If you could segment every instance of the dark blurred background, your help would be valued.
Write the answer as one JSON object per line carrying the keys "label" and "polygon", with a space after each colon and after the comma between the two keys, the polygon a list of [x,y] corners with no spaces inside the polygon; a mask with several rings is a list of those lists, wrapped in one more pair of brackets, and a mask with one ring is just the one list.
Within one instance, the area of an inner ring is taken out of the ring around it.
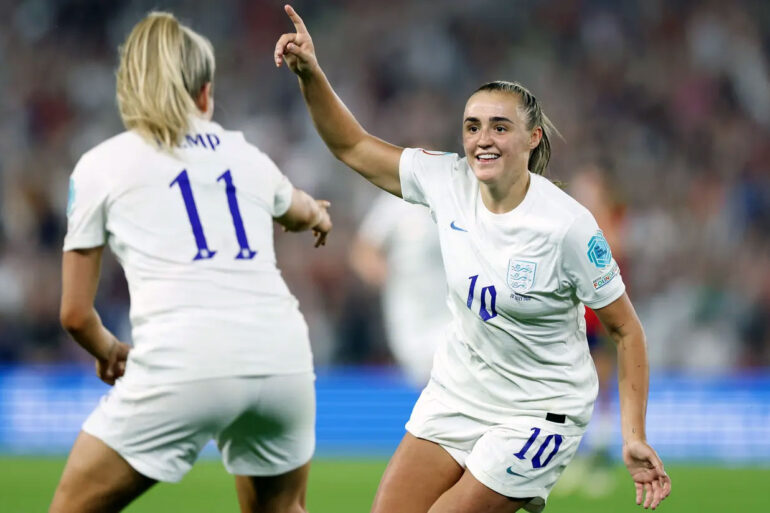
{"label": "dark blurred background", "polygon": [[[307,0],[294,3],[313,35],[319,60],[342,98],[370,132],[398,144],[461,152],[460,127],[465,99],[481,83],[494,79],[519,80],[536,94],[565,139],[555,141],[550,176],[592,195],[603,210],[604,228],[613,232],[613,250],[620,257],[624,278],[647,332],[653,368],[704,371],[768,367],[770,361],[770,1],[512,1],[372,2],[361,0],[315,2]],[[292,29],[278,1],[175,2],[72,0],[4,1],[0,1],[0,264],[0,361],[19,363],[86,361],[86,355],[58,327],[60,252],[64,233],[68,175],[82,152],[122,130],[115,99],[117,48],[133,25],[151,8],[167,9],[213,41],[217,56],[215,120],[227,128],[241,131],[276,161],[296,185],[332,201],[335,229],[328,247],[312,252],[310,236],[276,235],[279,265],[308,318],[317,365],[390,362],[383,336],[377,293],[359,282],[347,265],[348,244],[376,190],[330,156],[311,125],[293,75],[273,66],[272,51],[277,36]],[[119,266],[106,261],[97,306],[107,325],[129,340],[127,289]]]}

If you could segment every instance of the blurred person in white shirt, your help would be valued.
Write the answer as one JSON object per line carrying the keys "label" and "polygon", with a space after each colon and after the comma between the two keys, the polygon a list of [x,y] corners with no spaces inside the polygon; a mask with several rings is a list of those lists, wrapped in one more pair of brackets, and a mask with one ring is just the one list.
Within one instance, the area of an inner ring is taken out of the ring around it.
{"label": "blurred person in white shirt", "polygon": [[386,192],[381,192],[376,198],[361,224],[351,249],[350,260],[352,268],[366,284],[382,291],[383,314],[387,340],[394,358],[412,385],[421,389],[429,380],[435,351],[444,334],[450,315],[446,302],[446,284],[440,246],[435,224],[428,209],[422,206],[410,204]]}

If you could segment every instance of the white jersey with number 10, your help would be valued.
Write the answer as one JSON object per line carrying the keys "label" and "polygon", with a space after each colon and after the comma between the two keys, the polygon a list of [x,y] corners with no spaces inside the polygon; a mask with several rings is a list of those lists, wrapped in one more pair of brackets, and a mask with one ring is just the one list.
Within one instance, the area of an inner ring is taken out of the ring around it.
{"label": "white jersey with number 10", "polygon": [[522,203],[505,214],[492,214],[482,203],[479,183],[464,157],[406,148],[400,159],[400,179],[405,200],[429,206],[437,222],[448,285],[448,303],[453,319],[447,340],[437,350],[430,387],[442,402],[469,416],[501,423],[524,417],[543,419],[549,412],[566,418],[563,431],[580,434],[588,423],[597,391],[597,378],[586,341],[583,304],[600,309],[622,296],[625,288],[610,249],[590,212],[548,180],[530,172],[530,185]]}

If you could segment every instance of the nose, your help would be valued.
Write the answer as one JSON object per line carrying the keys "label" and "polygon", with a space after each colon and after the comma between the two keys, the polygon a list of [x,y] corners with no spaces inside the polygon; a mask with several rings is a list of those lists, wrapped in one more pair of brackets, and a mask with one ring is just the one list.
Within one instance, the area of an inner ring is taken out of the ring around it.
{"label": "nose", "polygon": [[481,147],[484,148],[488,147],[492,145],[492,139],[489,130],[481,129],[479,133],[479,136],[477,144]]}

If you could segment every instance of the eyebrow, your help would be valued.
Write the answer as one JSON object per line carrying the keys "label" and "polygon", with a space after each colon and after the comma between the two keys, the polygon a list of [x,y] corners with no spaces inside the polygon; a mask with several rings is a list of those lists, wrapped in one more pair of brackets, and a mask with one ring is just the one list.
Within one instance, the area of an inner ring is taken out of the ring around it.
{"label": "eyebrow", "polygon": [[[507,122],[513,124],[513,121],[508,118],[500,116],[490,117],[489,120],[491,122]],[[463,121],[468,122],[479,122],[479,119],[475,117],[468,117]]]}

